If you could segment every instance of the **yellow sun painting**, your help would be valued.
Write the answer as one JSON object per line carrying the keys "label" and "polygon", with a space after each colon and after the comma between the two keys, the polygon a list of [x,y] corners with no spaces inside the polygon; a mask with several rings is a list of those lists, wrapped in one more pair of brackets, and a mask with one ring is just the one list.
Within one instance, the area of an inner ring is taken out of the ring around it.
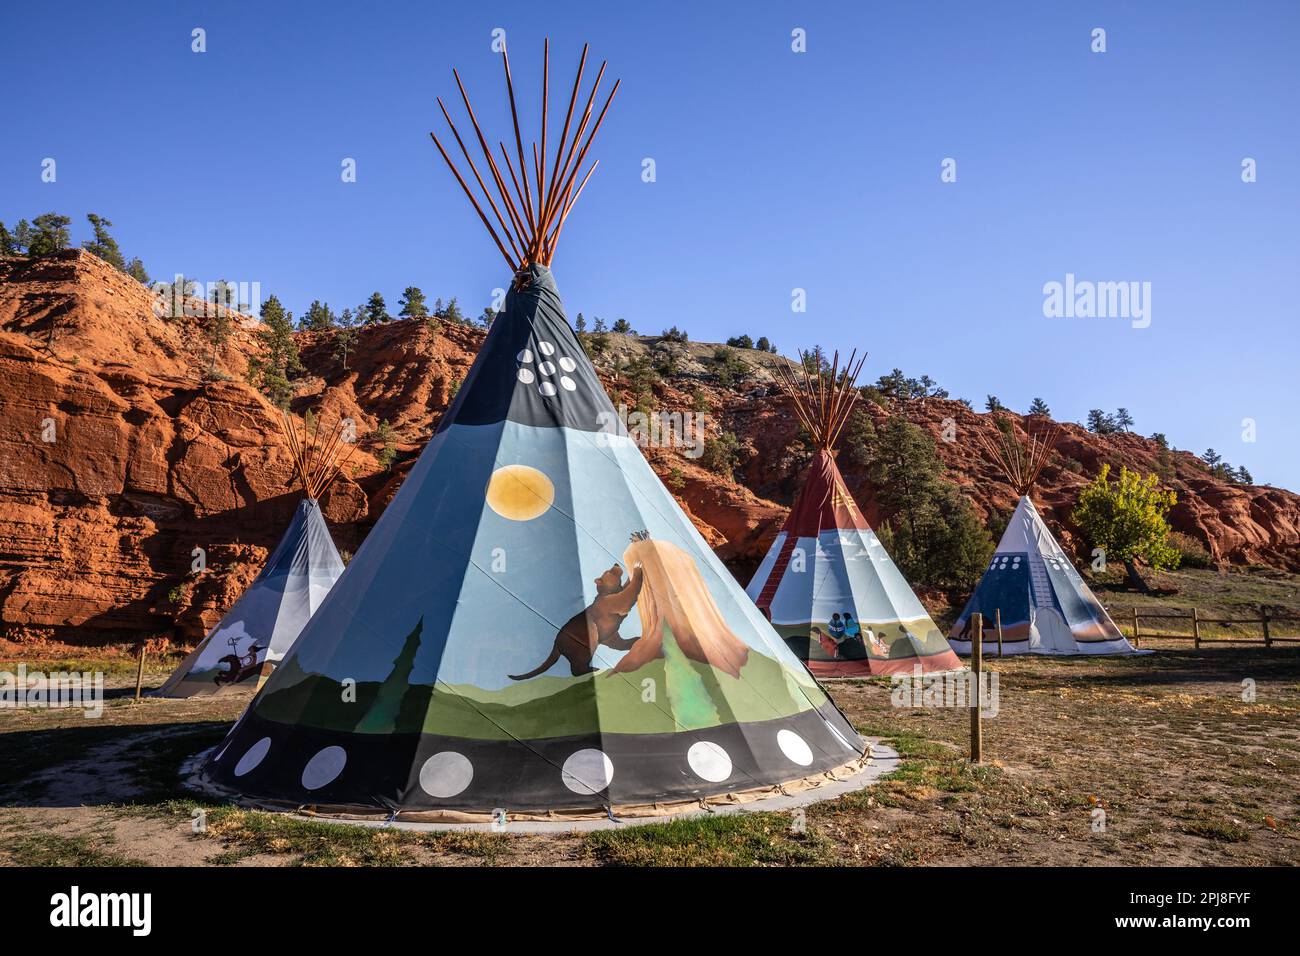
{"label": "yellow sun painting", "polygon": [[488,505],[499,515],[513,521],[526,521],[534,519],[545,513],[553,505],[555,494],[553,483],[543,472],[529,466],[516,464],[502,467],[494,471],[490,479],[486,494]]}

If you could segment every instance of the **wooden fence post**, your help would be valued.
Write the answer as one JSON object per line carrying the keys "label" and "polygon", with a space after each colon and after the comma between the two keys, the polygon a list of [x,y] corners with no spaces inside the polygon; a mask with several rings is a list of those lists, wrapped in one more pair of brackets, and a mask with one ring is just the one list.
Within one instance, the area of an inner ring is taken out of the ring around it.
{"label": "wooden fence post", "polygon": [[1191,610],[1193,634],[1194,648],[1199,650],[1201,645],[1200,625],[1198,609],[1194,607]]}
{"label": "wooden fence post", "polygon": [[1272,642],[1270,627],[1270,617],[1266,606],[1261,606],[1261,618],[1263,630],[1264,643],[1266,648],[1271,648]]}
{"label": "wooden fence post", "polygon": [[995,620],[998,644],[998,656],[1000,659],[1003,655],[1003,632],[1000,607],[995,610]]}
{"label": "wooden fence post", "polygon": [[1140,647],[1140,637],[1138,607],[1135,605],[1132,609],[1133,644],[1135,648]]}
{"label": "wooden fence post", "polygon": [[146,655],[146,642],[141,641],[139,648],[137,673],[134,700],[137,704],[141,699],[143,675]]}
{"label": "wooden fence post", "polygon": [[982,744],[980,676],[982,669],[982,631],[983,627],[982,614],[976,612],[972,617],[971,672],[973,685],[970,696],[971,706],[971,737],[970,742],[971,754],[970,759],[972,763],[980,763],[982,758]]}

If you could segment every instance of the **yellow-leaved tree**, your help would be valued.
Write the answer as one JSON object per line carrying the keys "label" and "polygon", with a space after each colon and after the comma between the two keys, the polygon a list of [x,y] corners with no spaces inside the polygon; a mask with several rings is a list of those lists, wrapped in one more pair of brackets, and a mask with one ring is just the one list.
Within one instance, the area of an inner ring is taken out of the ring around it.
{"label": "yellow-leaved tree", "polygon": [[1109,481],[1110,465],[1104,465],[1096,479],[1080,493],[1072,518],[1092,547],[1103,549],[1107,561],[1123,562],[1130,583],[1145,592],[1149,588],[1139,569],[1139,560],[1154,570],[1176,568],[1181,554],[1167,542],[1170,530],[1166,516],[1177,500],[1175,492],[1160,488],[1158,475],[1145,476],[1122,467],[1117,483]]}

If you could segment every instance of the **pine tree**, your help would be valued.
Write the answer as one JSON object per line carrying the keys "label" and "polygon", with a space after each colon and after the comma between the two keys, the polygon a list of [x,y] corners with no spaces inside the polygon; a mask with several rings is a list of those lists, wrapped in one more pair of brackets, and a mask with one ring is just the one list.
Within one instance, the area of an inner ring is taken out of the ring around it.
{"label": "pine tree", "polygon": [[49,255],[67,249],[70,243],[69,227],[72,221],[69,217],[50,212],[34,218],[33,225],[36,230],[28,246],[28,254],[35,256]]}
{"label": "pine tree", "polygon": [[1237,479],[1239,483],[1250,485],[1254,485],[1253,477],[1252,475],[1245,466],[1239,466],[1236,473]]}
{"label": "pine tree", "polygon": [[391,424],[385,419],[381,419],[376,429],[369,437],[377,446],[378,450],[375,456],[377,461],[384,470],[390,469],[396,457],[396,451],[394,443],[394,434]]}
{"label": "pine tree", "polygon": [[870,465],[872,450],[878,440],[873,420],[861,407],[855,407],[851,413],[844,430],[844,438],[842,444],[842,454],[847,464],[859,467],[866,467]]}
{"label": "pine tree", "polygon": [[891,541],[890,554],[908,578],[929,586],[959,589],[972,587],[980,577],[995,546],[990,535],[980,523],[965,498],[943,476],[945,472],[933,437],[898,414],[887,420],[869,451],[871,463],[867,474],[878,490],[877,501],[890,515],[887,525]]}
{"label": "pine tree", "polygon": [[0,256],[8,256],[17,254],[17,249],[15,239],[1,220],[0,223]]}
{"label": "pine tree", "polygon": [[13,240],[16,254],[27,254],[29,249],[32,238],[32,230],[27,220],[21,219],[16,225],[13,234]]}
{"label": "pine tree", "polygon": [[585,333],[587,326],[586,319],[580,311],[576,316],[575,323],[574,323],[576,332],[581,333]]}
{"label": "pine tree", "polygon": [[1099,409],[1093,409],[1088,412],[1087,425],[1088,430],[1096,434],[1110,434],[1115,432],[1117,428],[1115,421],[1112,417]]}
{"label": "pine tree", "polygon": [[109,264],[122,271],[126,271],[126,261],[115,239],[109,234],[108,229],[114,224],[110,221],[91,212],[86,216],[92,226],[94,234],[94,239],[83,243],[83,248],[90,252]]}
{"label": "pine tree", "polygon": [[991,413],[1004,411],[1005,407],[996,396],[989,394],[986,398],[986,410]]}
{"label": "pine tree", "polygon": [[425,317],[429,314],[424,293],[418,287],[410,286],[405,289],[399,302],[400,307],[399,316],[404,318]]}
{"label": "pine tree", "polygon": [[354,348],[360,333],[357,324],[357,316],[349,309],[345,309],[340,316],[337,323],[337,329],[334,339],[334,354],[341,362],[342,369],[346,371],[348,367],[347,363],[348,357]]}
{"label": "pine tree", "polygon": [[[237,304],[237,288],[227,280],[221,279],[213,284],[209,292],[209,300],[221,309],[234,310]],[[218,310],[205,310],[206,312]]]}
{"label": "pine tree", "polygon": [[448,321],[466,325],[466,319],[462,312],[460,311],[457,298],[453,296],[448,302],[443,312],[440,317]]}
{"label": "pine tree", "polygon": [[215,380],[221,377],[217,370],[217,362],[231,336],[233,325],[231,318],[232,313],[226,308],[218,307],[204,317],[201,329],[201,334],[209,349],[209,364],[206,376],[207,380]]}
{"label": "pine tree", "polygon": [[300,324],[300,328],[315,331],[323,331],[334,327],[336,323],[336,317],[327,303],[323,303],[319,300],[313,300]]}
{"label": "pine tree", "polygon": [[498,313],[490,307],[485,307],[479,318],[479,324],[486,328],[490,327]]}
{"label": "pine tree", "polygon": [[142,284],[147,286],[151,284],[151,280],[140,258],[134,256],[127,264],[124,270],[127,274]]}
{"label": "pine tree", "polygon": [[766,336],[760,336],[757,340],[754,347],[759,351],[768,352],[773,350],[772,346],[769,340]]}
{"label": "pine tree", "polygon": [[1222,457],[1212,448],[1209,448],[1202,456],[1203,459],[1212,469],[1223,461]]}
{"label": "pine tree", "polygon": [[1049,418],[1051,417],[1051,410],[1042,398],[1035,397],[1032,402],[1029,409],[1028,414],[1032,416],[1039,416]]}
{"label": "pine tree", "polygon": [[803,365],[810,375],[829,374],[831,365],[822,346],[815,344],[812,348],[803,353],[802,360]]}
{"label": "pine tree", "polygon": [[264,302],[260,314],[264,325],[258,330],[258,339],[263,352],[249,361],[249,381],[263,390],[279,408],[287,408],[293,391],[292,378],[304,370],[293,335],[292,313],[285,310],[276,296],[272,295]]}
{"label": "pine tree", "polygon": [[615,321],[611,329],[612,332],[619,334],[633,334],[634,330],[626,319],[620,318]]}
{"label": "pine tree", "polygon": [[364,308],[363,324],[369,325],[388,322],[392,319],[387,312],[386,303],[380,292],[376,291],[370,297]]}
{"label": "pine tree", "polygon": [[1119,430],[1127,432],[1135,422],[1126,408],[1120,407],[1116,412],[1114,418],[1114,423]]}

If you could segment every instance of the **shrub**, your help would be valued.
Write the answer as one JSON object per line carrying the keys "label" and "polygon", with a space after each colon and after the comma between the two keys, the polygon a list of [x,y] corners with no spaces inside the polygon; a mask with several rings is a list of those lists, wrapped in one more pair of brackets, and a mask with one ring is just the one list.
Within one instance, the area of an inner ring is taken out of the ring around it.
{"label": "shrub", "polygon": [[1181,566],[1198,569],[1208,569],[1214,567],[1214,563],[1211,553],[1200,541],[1189,535],[1179,532],[1171,532],[1167,543],[1181,555]]}
{"label": "shrub", "polygon": [[706,441],[700,460],[702,466],[715,473],[731,477],[740,464],[740,444],[734,432],[727,431],[719,438]]}

